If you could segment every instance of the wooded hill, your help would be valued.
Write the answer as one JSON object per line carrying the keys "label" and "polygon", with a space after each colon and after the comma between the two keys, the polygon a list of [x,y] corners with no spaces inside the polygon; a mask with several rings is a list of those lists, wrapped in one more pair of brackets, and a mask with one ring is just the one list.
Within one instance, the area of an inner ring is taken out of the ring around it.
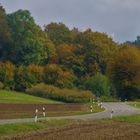
{"label": "wooded hill", "polygon": [[140,98],[140,52],[138,42],[136,47],[134,43],[125,43],[121,44],[114,42],[112,38],[108,37],[106,33],[95,32],[90,29],[88,29],[82,32],[77,28],[69,29],[65,24],[61,23],[55,23],[53,22],[47,25],[45,25],[43,29],[36,24],[34,19],[31,15],[29,11],[25,10],[19,10],[13,13],[7,14],[2,6],[0,6],[0,88],[5,89],[9,89],[21,91],[25,91],[31,87],[40,83],[44,83],[48,85],[52,85],[62,89],[63,88],[67,88],[71,89],[74,88],[88,90],[92,91],[97,96],[110,96],[125,99],[133,99]]}

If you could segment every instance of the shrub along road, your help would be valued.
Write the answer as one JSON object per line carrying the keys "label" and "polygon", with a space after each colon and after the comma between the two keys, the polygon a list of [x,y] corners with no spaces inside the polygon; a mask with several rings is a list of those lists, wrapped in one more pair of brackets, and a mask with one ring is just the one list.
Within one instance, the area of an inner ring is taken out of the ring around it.
{"label": "shrub along road", "polygon": [[[103,103],[103,105],[106,109],[105,111],[93,114],[79,115],[74,116],[70,116],[54,117],[47,117],[44,119],[59,119],[57,120],[62,119],[97,119],[106,118],[110,118],[110,115],[113,108],[114,113],[113,111],[113,116],[125,116],[129,115],[140,114],[140,109],[135,108],[131,106],[118,102],[120,103]],[[18,119],[4,120],[0,120],[0,124],[7,124],[21,122],[33,122],[34,120],[34,118],[28,118],[24,119]],[[38,119],[41,120],[45,118],[43,118]]]}

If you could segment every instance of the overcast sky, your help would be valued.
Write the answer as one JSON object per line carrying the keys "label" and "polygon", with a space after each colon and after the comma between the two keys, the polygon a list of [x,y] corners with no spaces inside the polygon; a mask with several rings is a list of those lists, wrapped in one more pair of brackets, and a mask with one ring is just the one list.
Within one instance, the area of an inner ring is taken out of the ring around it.
{"label": "overcast sky", "polygon": [[135,40],[137,35],[140,35],[140,0],[0,0],[1,5],[6,9],[7,13],[10,13],[19,9],[27,9],[29,10],[36,21],[36,23],[42,26],[51,22],[62,22],[71,28],[73,27],[77,27],[81,30],[83,30],[87,28],[91,28],[94,32],[95,31],[105,32],[113,36],[116,41],[121,42],[128,40]]}

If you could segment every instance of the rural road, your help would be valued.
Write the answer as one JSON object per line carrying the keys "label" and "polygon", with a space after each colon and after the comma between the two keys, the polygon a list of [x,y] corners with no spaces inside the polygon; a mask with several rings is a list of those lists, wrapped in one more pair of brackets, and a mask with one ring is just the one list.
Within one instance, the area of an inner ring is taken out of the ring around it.
{"label": "rural road", "polygon": [[[108,118],[110,117],[110,113],[113,108],[114,111],[113,116],[125,116],[129,115],[140,114],[140,109],[135,108],[130,106],[123,103],[119,103],[121,102],[117,103],[103,103],[103,105],[106,109],[105,111],[97,113],[91,114],[82,115],[70,116],[54,117],[47,117],[44,119],[58,119],[56,120],[63,119],[93,119]],[[4,120],[0,120],[0,124],[10,124],[20,122],[32,122],[35,120],[32,118],[28,118],[24,119],[18,119]],[[42,119],[44,118],[39,118]]]}

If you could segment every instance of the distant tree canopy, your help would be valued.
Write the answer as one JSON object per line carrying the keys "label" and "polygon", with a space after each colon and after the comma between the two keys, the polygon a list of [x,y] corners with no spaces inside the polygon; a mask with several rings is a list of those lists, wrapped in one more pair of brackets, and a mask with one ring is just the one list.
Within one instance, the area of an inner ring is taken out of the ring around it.
{"label": "distant tree canopy", "polygon": [[140,52],[138,49],[128,45],[125,45],[120,48],[118,53],[114,59],[115,60],[111,63],[109,68],[110,74],[112,81],[115,85],[118,92],[117,92],[119,97],[131,99],[140,97],[140,62]]}
{"label": "distant tree canopy", "polygon": [[53,64],[48,64],[44,69],[44,79],[45,83],[50,84],[52,84],[61,88],[65,88],[63,87],[71,88],[75,86],[73,85],[75,80],[76,80],[76,78],[73,74],[72,76],[72,73],[63,71],[61,67],[59,65]]}
{"label": "distant tree canopy", "polygon": [[11,41],[12,41],[10,29],[8,25],[7,16],[3,7],[1,5],[0,8],[0,59],[4,59],[7,55],[7,51],[10,49]]}
{"label": "distant tree canopy", "polygon": [[62,65],[63,68],[68,71],[72,71],[77,77],[80,77],[85,75],[85,70],[84,59],[84,55],[81,53],[83,46],[79,45],[69,44],[62,44],[58,46],[57,49],[58,56],[59,60],[59,64]]}
{"label": "distant tree canopy", "polygon": [[31,16],[29,11],[25,10],[17,10],[19,11],[7,15],[8,23],[11,30],[11,31],[13,42],[10,48],[9,53],[9,59],[16,64],[25,64],[27,65],[32,63],[37,64],[44,64],[48,57],[47,48],[47,42],[45,34],[41,31],[40,27],[35,24],[34,20]]}
{"label": "distant tree canopy", "polygon": [[140,47],[140,36],[137,36],[137,39],[134,41],[126,41],[125,43],[129,45],[134,45],[132,46]]}
{"label": "distant tree canopy", "polygon": [[14,88],[14,75],[15,67],[12,63],[8,62],[0,62],[0,81],[3,83],[6,88]]}
{"label": "distant tree canopy", "polygon": [[52,23],[54,22],[51,23],[46,26],[45,27],[45,32],[50,39],[52,40],[55,45],[59,45],[63,43],[70,43],[71,41],[71,33],[68,27],[66,27],[66,25],[62,23]]}
{"label": "distant tree canopy", "polygon": [[126,42],[122,44],[117,43],[105,33],[95,32],[90,29],[85,30],[80,32],[78,28],[69,29],[65,24],[52,22],[49,24],[44,26],[44,29],[37,25],[34,19],[31,15],[30,11],[26,10],[19,10],[15,12],[8,14],[6,13],[4,8],[0,5],[0,88],[11,89],[23,91],[37,84],[44,83],[56,86],[60,88],[73,88],[86,89],[90,90],[98,96],[115,96],[120,97],[124,99],[126,98],[131,99],[140,98],[140,38],[138,37],[136,41],[132,42]]}
{"label": "distant tree canopy", "polygon": [[104,33],[94,32],[91,30],[89,29],[84,32],[78,35],[76,41],[79,44],[83,45],[83,51],[85,55],[85,62],[88,73],[90,73],[92,75],[96,74],[98,72],[106,73],[107,63],[112,60],[113,57],[117,49],[117,44],[110,38]]}

